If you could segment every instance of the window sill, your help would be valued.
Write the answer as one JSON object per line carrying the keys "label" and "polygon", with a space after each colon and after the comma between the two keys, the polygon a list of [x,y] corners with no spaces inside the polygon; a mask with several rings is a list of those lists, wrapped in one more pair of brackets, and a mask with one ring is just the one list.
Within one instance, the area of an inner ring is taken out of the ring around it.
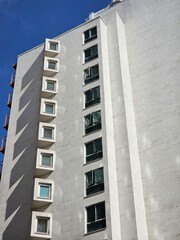
{"label": "window sill", "polygon": [[86,199],[97,195],[102,194],[106,191],[104,190],[102,191],[100,191],[96,193],[85,196],[84,199]]}
{"label": "window sill", "polygon": [[107,230],[105,229],[107,228],[104,228],[97,230],[84,234],[84,236],[86,236],[96,233],[103,231]]}

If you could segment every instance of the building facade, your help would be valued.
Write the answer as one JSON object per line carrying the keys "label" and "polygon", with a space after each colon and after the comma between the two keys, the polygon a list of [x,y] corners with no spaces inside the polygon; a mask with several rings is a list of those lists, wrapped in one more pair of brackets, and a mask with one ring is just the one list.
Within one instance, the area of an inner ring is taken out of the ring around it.
{"label": "building facade", "polygon": [[0,240],[38,240],[43,239],[62,240],[180,240],[180,124],[180,86],[179,82],[180,70],[179,64],[180,60],[180,27],[180,0],[151,1],[147,0],[125,0],[121,1],[114,1],[104,10],[91,14],[85,23],[53,39],[46,39],[45,43],[19,56],[17,64],[13,96],[9,101],[11,112],[8,122],[8,133],[6,143],[2,145],[1,150],[4,154],[4,163],[0,188]]}

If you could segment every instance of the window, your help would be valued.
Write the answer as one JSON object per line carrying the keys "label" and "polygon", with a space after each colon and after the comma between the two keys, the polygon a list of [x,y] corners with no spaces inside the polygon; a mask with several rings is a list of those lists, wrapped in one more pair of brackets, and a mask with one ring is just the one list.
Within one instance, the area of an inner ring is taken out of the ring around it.
{"label": "window", "polygon": [[43,138],[49,139],[53,139],[55,137],[53,136],[54,134],[53,135],[54,128],[48,127],[43,127]]}
{"label": "window", "polygon": [[48,184],[40,183],[39,186],[39,198],[50,199],[51,197],[51,190],[52,188],[50,184]]}
{"label": "window", "polygon": [[58,49],[58,43],[53,42],[49,42],[49,49],[55,51],[59,50]]}
{"label": "window", "polygon": [[56,82],[48,80],[46,82],[46,90],[52,91],[56,91]]}
{"label": "window", "polygon": [[97,38],[97,27],[94,27],[84,32],[84,43],[86,43],[92,40]]}
{"label": "window", "polygon": [[95,45],[89,48],[84,51],[85,61],[85,63],[98,57],[98,47],[99,46]]}
{"label": "window", "polygon": [[45,234],[49,234],[49,223],[50,219],[45,217],[37,217],[37,233]]}
{"label": "window", "polygon": [[52,167],[53,165],[53,154],[43,153],[41,155],[41,166],[46,167]]}
{"label": "window", "polygon": [[96,87],[91,89],[85,92],[85,107],[88,107],[100,102],[100,87],[98,86]]}
{"label": "window", "polygon": [[56,70],[56,66],[57,62],[49,60],[48,61],[48,68],[54,70]]}
{"label": "window", "polygon": [[86,173],[86,194],[87,196],[104,190],[104,181],[103,168],[99,168],[97,169],[96,169],[92,171]]}
{"label": "window", "polygon": [[32,211],[31,228],[31,237],[32,237],[36,239],[51,239],[52,237],[52,219],[53,221],[52,215],[51,213],[47,213],[43,212]]}
{"label": "window", "polygon": [[105,210],[105,203],[103,202],[101,203],[100,203],[90,206],[86,208],[87,212],[87,233],[92,232],[97,230],[102,229],[106,227],[106,223]]}
{"label": "window", "polygon": [[90,142],[85,145],[86,149],[86,162],[90,162],[92,161],[103,157],[102,144],[102,138],[98,138],[100,139],[96,139]]}
{"label": "window", "polygon": [[45,102],[45,107],[44,105],[45,109],[44,108],[45,112],[45,113],[52,114],[56,113],[55,112],[55,104],[53,103]]}
{"label": "window", "polygon": [[84,70],[84,79],[85,83],[88,83],[93,81],[99,79],[99,67],[98,65],[94,65],[94,66],[88,68]]}
{"label": "window", "polygon": [[93,112],[89,114],[86,116],[85,117],[85,133],[87,134],[99,129],[101,129],[101,111],[95,111],[97,112]]}

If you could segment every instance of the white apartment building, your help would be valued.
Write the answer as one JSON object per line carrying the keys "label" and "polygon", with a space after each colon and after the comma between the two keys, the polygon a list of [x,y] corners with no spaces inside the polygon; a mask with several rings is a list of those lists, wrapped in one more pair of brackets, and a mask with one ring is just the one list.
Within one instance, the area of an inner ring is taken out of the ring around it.
{"label": "white apartment building", "polygon": [[11,84],[15,88],[8,102],[11,112],[5,126],[8,130],[7,139],[0,148],[4,154],[4,162],[0,190],[0,239],[5,240],[133,240],[180,240],[180,75],[180,27],[180,0],[151,0],[125,0],[123,1],[114,1],[105,9],[96,13],[91,13],[84,23],[65,33],[52,39],[46,39],[44,43],[18,56],[16,74]]}

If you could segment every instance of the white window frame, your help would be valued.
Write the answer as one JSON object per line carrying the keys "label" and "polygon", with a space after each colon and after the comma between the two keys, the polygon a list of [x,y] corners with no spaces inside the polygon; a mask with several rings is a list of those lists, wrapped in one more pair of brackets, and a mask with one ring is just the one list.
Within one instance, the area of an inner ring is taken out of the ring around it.
{"label": "white window frame", "polygon": [[[59,71],[59,59],[55,58],[45,57],[44,60],[44,70],[43,72],[44,76],[48,76],[46,77],[52,76],[58,73]],[[50,61],[55,62],[56,65],[55,69],[49,68],[49,63]]]}
{"label": "white window frame", "polygon": [[[53,218],[52,220],[52,215],[51,213],[47,213],[34,211],[32,212],[31,227],[31,237],[35,237],[45,239],[51,239],[52,237],[52,224]],[[48,232],[46,233],[37,232],[37,228],[38,220],[39,219],[43,218],[41,219],[47,219],[48,223]]]}
{"label": "white window frame", "polygon": [[[48,56],[55,56],[60,53],[60,41],[51,39],[46,39],[45,42],[45,55]],[[56,50],[50,49],[50,45],[51,43],[56,44],[57,44],[57,48]]]}
{"label": "white window frame", "polygon": [[[55,151],[43,149],[37,149],[36,162],[36,170],[37,174],[39,171],[40,175],[42,172],[42,174],[50,171],[54,171],[56,156],[56,155]],[[43,154],[52,155],[52,166],[48,166],[42,165],[42,156]]]}
{"label": "white window frame", "polygon": [[[33,200],[35,201],[42,202],[51,203],[53,202],[54,190],[54,181],[52,180],[37,178],[35,178],[34,189],[34,196]],[[45,186],[46,185],[50,187],[50,194],[49,198],[44,198],[40,196],[40,186],[43,185]]]}
{"label": "white window frame", "polygon": [[[42,82],[42,96],[47,97],[47,98],[52,96],[58,93],[58,79],[47,77],[43,77]],[[55,86],[55,90],[54,91],[50,90],[47,89],[47,83],[48,81],[53,82],[54,82]]]}
{"label": "white window frame", "polygon": [[[54,143],[56,140],[56,126],[55,124],[40,122],[39,125],[39,131],[38,140],[47,142]],[[53,133],[51,134],[53,135],[52,138],[45,138],[44,135],[44,130],[45,128],[49,128],[52,129]]]}
{"label": "white window frame", "polygon": [[[57,114],[57,102],[58,101],[49,99],[41,98],[41,109],[40,114],[43,115],[55,117]],[[49,104],[54,106],[53,109],[53,113],[49,113],[45,111],[46,105],[47,104]]]}

